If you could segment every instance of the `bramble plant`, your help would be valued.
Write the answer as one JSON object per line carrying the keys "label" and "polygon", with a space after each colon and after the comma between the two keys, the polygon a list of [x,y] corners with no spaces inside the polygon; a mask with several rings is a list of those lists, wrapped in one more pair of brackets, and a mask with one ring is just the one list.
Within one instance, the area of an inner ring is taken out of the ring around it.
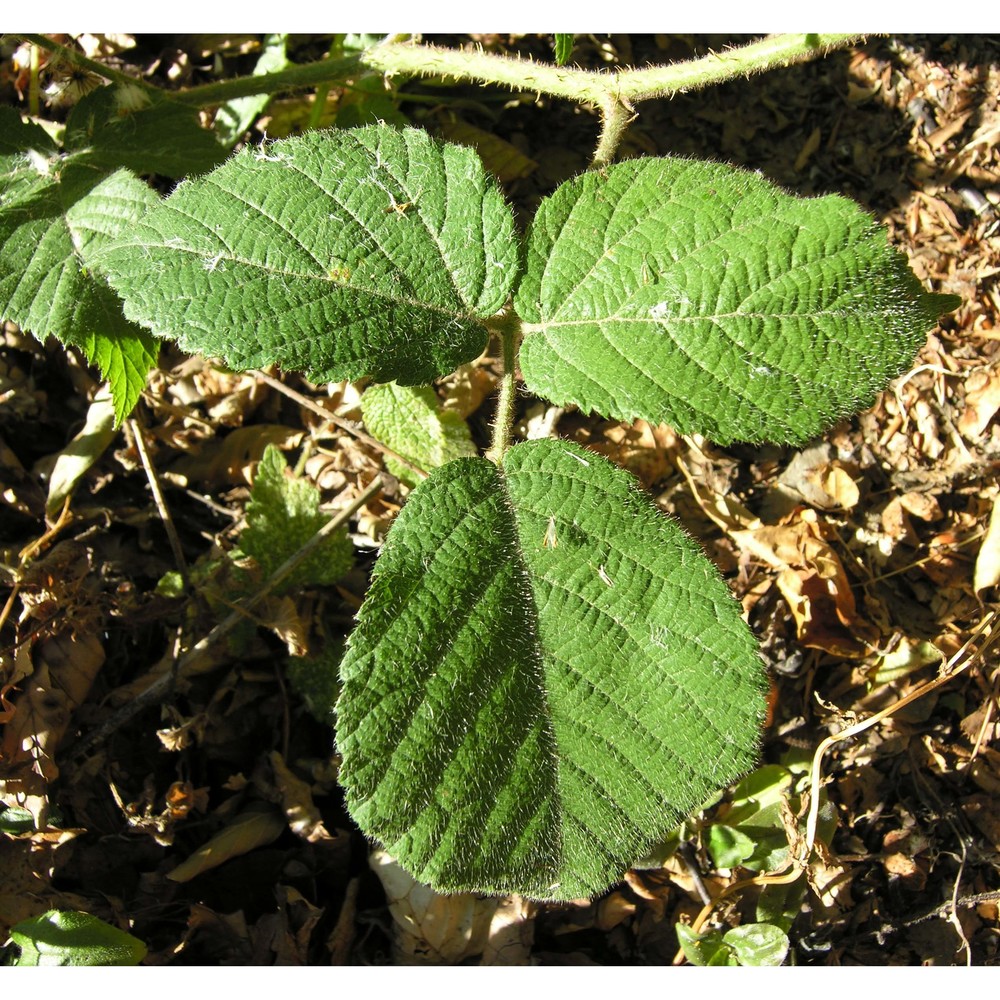
{"label": "bramble plant", "polygon": [[[721,164],[659,156],[611,163],[634,101],[800,58],[852,39],[798,37],[794,45],[767,40],[769,59],[712,65],[697,79],[676,66],[621,73],[613,88],[598,74],[388,41],[356,57],[378,71],[424,72],[505,83],[600,105],[604,124],[593,167],[547,196],[523,237],[503,193],[471,149],[437,141],[421,130],[373,124],[246,146],[217,167],[201,145],[205,171],[161,199],[116,156],[105,134],[115,95],[75,113],[62,150],[36,125],[3,108],[0,302],[5,318],[75,345],[96,337],[133,376],[117,398],[130,410],[152,356],[150,334],[243,368],[278,365],[318,381],[367,378],[404,387],[427,384],[479,356],[495,335],[505,366],[489,455],[453,458],[416,486],[388,534],[342,665],[336,736],[348,806],[363,832],[382,843],[415,877],[438,888],[568,899],[600,893],[711,794],[753,768],[764,710],[765,673],[752,635],[719,573],[694,542],[621,469],[566,440],[511,441],[518,366],[527,392],[626,422],[639,418],[719,441],[803,443],[870,402],[891,378],[906,370],[939,315],[958,306],[955,297],[926,293],[872,218],[844,197],[801,198],[784,193],[759,175]],[[740,939],[712,945],[727,960],[747,944]],[[219,102],[255,91],[217,90],[204,98]]]}

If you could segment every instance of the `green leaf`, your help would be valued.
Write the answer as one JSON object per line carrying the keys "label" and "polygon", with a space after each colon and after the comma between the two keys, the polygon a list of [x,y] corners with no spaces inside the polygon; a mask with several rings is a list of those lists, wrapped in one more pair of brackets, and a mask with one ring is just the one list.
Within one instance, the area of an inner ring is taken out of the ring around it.
{"label": "green leaf", "polygon": [[10,937],[22,952],[15,964],[19,966],[131,966],[139,964],[146,954],[147,948],[143,942],[91,915],[82,912],[51,910],[40,916],[19,922],[10,929]]}
{"label": "green leaf", "polygon": [[518,270],[519,252],[511,210],[471,149],[436,143],[420,130],[369,127],[352,130],[312,133],[241,152],[208,176],[184,183],[101,260],[126,303],[126,314],[158,335],[176,338],[184,349],[219,356],[238,369],[277,364],[306,372],[316,381],[362,377],[411,384],[427,383],[480,354],[488,337],[482,321],[505,303]]}
{"label": "green leaf", "polygon": [[789,882],[768,883],[762,886],[756,906],[756,918],[758,922],[771,924],[788,933],[801,910],[808,883],[804,876]]}
{"label": "green leaf", "polygon": [[132,411],[145,388],[150,370],[157,365],[159,354],[159,342],[143,329],[130,324],[131,329],[129,333],[117,336],[99,332],[81,339],[80,346],[89,362],[97,367],[108,382],[113,401],[115,427],[119,426]]}
{"label": "green leaf", "polygon": [[51,335],[64,344],[79,347],[110,383],[118,424],[131,411],[145,384],[148,371],[156,363],[157,346],[150,334],[124,319],[120,301],[93,268],[91,256],[158,201],[156,194],[145,184],[123,170],[110,175],[65,162],[42,130],[22,123],[14,110],[0,107],[0,132],[5,136],[0,151],[0,315],[43,340]]}
{"label": "green leaf", "polygon": [[[390,383],[371,385],[362,396],[361,403],[364,422],[370,433],[384,444],[426,471],[458,458],[474,456],[476,452],[467,424],[458,414],[441,409],[438,398],[431,386],[405,387]],[[389,471],[410,487],[415,486],[420,479],[410,469],[393,459],[387,458],[386,465]]]}
{"label": "green leaf", "polygon": [[554,35],[554,52],[556,64],[562,66],[569,62],[572,55],[574,44],[574,34],[558,33]]}
{"label": "green leaf", "polygon": [[375,838],[417,878],[442,891],[516,892],[531,897],[572,898],[600,893],[707,796],[752,766],[763,709],[764,671],[738,606],[701,550],[638,489],[630,476],[598,456],[565,441],[525,442],[510,449],[499,468],[485,459],[459,459],[437,470],[412,493],[387,538],[341,669],[343,690],[337,706],[337,736],[349,809],[363,831]]}
{"label": "green leaf", "polygon": [[753,923],[742,925],[728,931],[723,937],[724,944],[732,948],[741,966],[761,966],[770,967],[783,965],[789,949],[789,940],[787,934],[779,927],[765,923]]}
{"label": "green leaf", "polygon": [[[273,445],[268,445],[258,466],[247,506],[247,524],[240,536],[240,549],[259,563],[265,575],[269,576],[301,548],[331,519],[319,509],[320,495],[314,484],[292,475],[280,450]],[[304,586],[336,583],[351,567],[353,562],[353,547],[344,528],[327,537],[279,586],[277,593],[285,593]]]}
{"label": "green leaf", "polygon": [[68,151],[74,152],[76,161],[107,171],[123,167],[138,173],[152,173],[177,178],[210,170],[225,158],[228,151],[212,132],[200,126],[198,109],[163,98],[153,99],[148,92],[137,86],[114,86],[100,87],[84,97],[72,110],[66,124],[65,144]]}
{"label": "green leaf", "polygon": [[514,302],[527,327],[519,359],[528,389],[559,404],[572,403],[620,419],[670,423],[684,433],[700,432],[723,444],[735,439],[804,442],[838,418],[868,405],[888,380],[906,369],[939,315],[959,305],[957,297],[926,294],[899,253],[889,247],[884,230],[852,202],[837,195],[807,200],[784,194],[761,176],[723,165],[669,158],[641,158],[585,174],[564,184],[539,207],[529,238],[527,273]]}
{"label": "green leaf", "polygon": [[776,870],[786,863],[788,856],[788,841],[781,815],[782,800],[792,795],[793,775],[785,768],[778,765],[766,765],[757,769],[741,781],[733,791],[732,804],[723,817],[725,823],[714,823],[707,832],[707,846],[715,866],[719,868],[731,868],[742,866],[758,871]]}
{"label": "green leaf", "polygon": [[19,806],[13,806],[0,803],[0,833],[8,835],[15,835],[32,832],[36,829],[34,817],[29,811]]}
{"label": "green leaf", "polygon": [[675,927],[679,943],[686,959],[694,966],[734,966],[739,964],[732,949],[725,943],[721,934],[716,929],[695,933],[689,925],[677,923]]}
{"label": "green leaf", "polygon": [[[234,99],[220,106],[216,114],[213,128],[220,142],[230,149],[255,122],[268,105],[272,98],[272,94],[261,94]],[[285,69],[290,63],[287,54],[288,34],[277,34],[267,36],[263,44],[263,51],[258,59],[253,72],[254,77]]]}

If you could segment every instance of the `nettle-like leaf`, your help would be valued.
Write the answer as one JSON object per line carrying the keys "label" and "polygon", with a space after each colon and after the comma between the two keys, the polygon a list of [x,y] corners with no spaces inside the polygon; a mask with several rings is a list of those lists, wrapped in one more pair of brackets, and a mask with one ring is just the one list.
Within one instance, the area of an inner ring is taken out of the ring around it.
{"label": "nettle-like leaf", "polygon": [[[472,457],[477,451],[466,422],[459,414],[443,410],[431,386],[405,387],[390,383],[372,385],[362,394],[361,405],[365,425],[373,436],[426,471],[461,457]],[[420,478],[400,462],[387,457],[386,468],[411,488],[416,485]]]}
{"label": "nettle-like leaf", "polygon": [[479,355],[488,337],[482,322],[507,300],[520,263],[513,214],[473,151],[432,141],[422,130],[375,127],[311,133],[258,148],[248,148],[205,177],[183,183],[101,261],[126,304],[126,314],[161,336],[175,337],[184,349],[220,356],[236,368],[275,364],[307,372],[315,381],[368,376],[408,384],[427,383]]}
{"label": "nettle-like leaf", "polygon": [[835,195],[808,200],[785,194],[761,176],[723,165],[669,158],[631,160],[569,181],[541,204],[529,236],[527,273],[517,292],[515,307],[526,324],[519,360],[528,389],[541,396],[618,418],[666,422],[685,433],[700,432],[719,442],[777,440],[799,443],[821,432],[836,419],[869,404],[888,380],[906,369],[940,314],[959,305],[957,297],[926,294],[881,228],[853,202]]}
{"label": "nettle-like leaf", "polygon": [[[320,491],[309,481],[292,475],[280,450],[273,445],[268,445],[257,468],[247,508],[247,524],[240,536],[239,547],[242,552],[253,557],[261,566],[265,576],[269,576],[311,539],[331,517],[319,509]],[[303,586],[334,583],[350,570],[353,560],[353,547],[344,527],[326,538],[281,584],[279,592],[283,593]]]}
{"label": "nettle-like leaf", "polygon": [[484,459],[459,459],[432,473],[411,495],[388,536],[341,669],[343,690],[337,706],[337,738],[349,808],[357,822],[418,878],[444,891],[516,892],[533,897],[572,898],[601,892],[707,796],[752,767],[763,709],[764,673],[755,643],[723,581],[695,544],[644,495],[627,473],[571,443],[546,440],[511,447],[500,467]]}
{"label": "nettle-like leaf", "polygon": [[81,164],[66,161],[44,131],[37,126],[24,124],[13,109],[0,108],[0,287],[0,317],[14,322],[40,339],[53,336],[63,344],[79,347],[110,383],[118,423],[130,412],[144,386],[149,369],[156,363],[158,344],[148,333],[125,319],[120,301],[92,265],[92,255],[157,202],[157,195],[145,184],[124,170],[108,175]]}

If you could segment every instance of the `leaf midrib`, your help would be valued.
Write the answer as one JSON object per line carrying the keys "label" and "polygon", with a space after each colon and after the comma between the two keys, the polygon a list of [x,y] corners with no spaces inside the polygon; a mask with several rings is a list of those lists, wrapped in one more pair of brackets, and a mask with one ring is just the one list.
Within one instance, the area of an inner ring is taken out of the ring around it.
{"label": "leaf midrib", "polygon": [[[358,285],[338,281],[325,274],[312,274],[267,266],[230,253],[211,254],[188,247],[170,243],[146,241],[142,244],[144,248],[186,253],[198,258],[203,264],[207,260],[237,264],[259,272],[266,276],[275,276],[319,283],[333,291],[340,291],[379,298],[391,304],[421,310],[454,319],[481,325],[483,320],[473,312],[451,308],[431,302],[392,295],[378,288]],[[213,273],[208,269],[203,268],[209,274]]]}

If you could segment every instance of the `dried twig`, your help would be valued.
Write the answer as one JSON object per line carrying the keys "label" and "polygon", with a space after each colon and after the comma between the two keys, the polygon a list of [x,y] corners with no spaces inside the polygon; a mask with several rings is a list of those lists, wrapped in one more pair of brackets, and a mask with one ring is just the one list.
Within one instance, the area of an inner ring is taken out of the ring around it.
{"label": "dried twig", "polygon": [[181,575],[185,588],[188,583],[188,567],[175,525],[159,484],[159,478],[150,458],[145,444],[142,427],[135,418],[130,418],[127,423],[138,452],[150,486],[151,492],[170,544],[175,563]]}

